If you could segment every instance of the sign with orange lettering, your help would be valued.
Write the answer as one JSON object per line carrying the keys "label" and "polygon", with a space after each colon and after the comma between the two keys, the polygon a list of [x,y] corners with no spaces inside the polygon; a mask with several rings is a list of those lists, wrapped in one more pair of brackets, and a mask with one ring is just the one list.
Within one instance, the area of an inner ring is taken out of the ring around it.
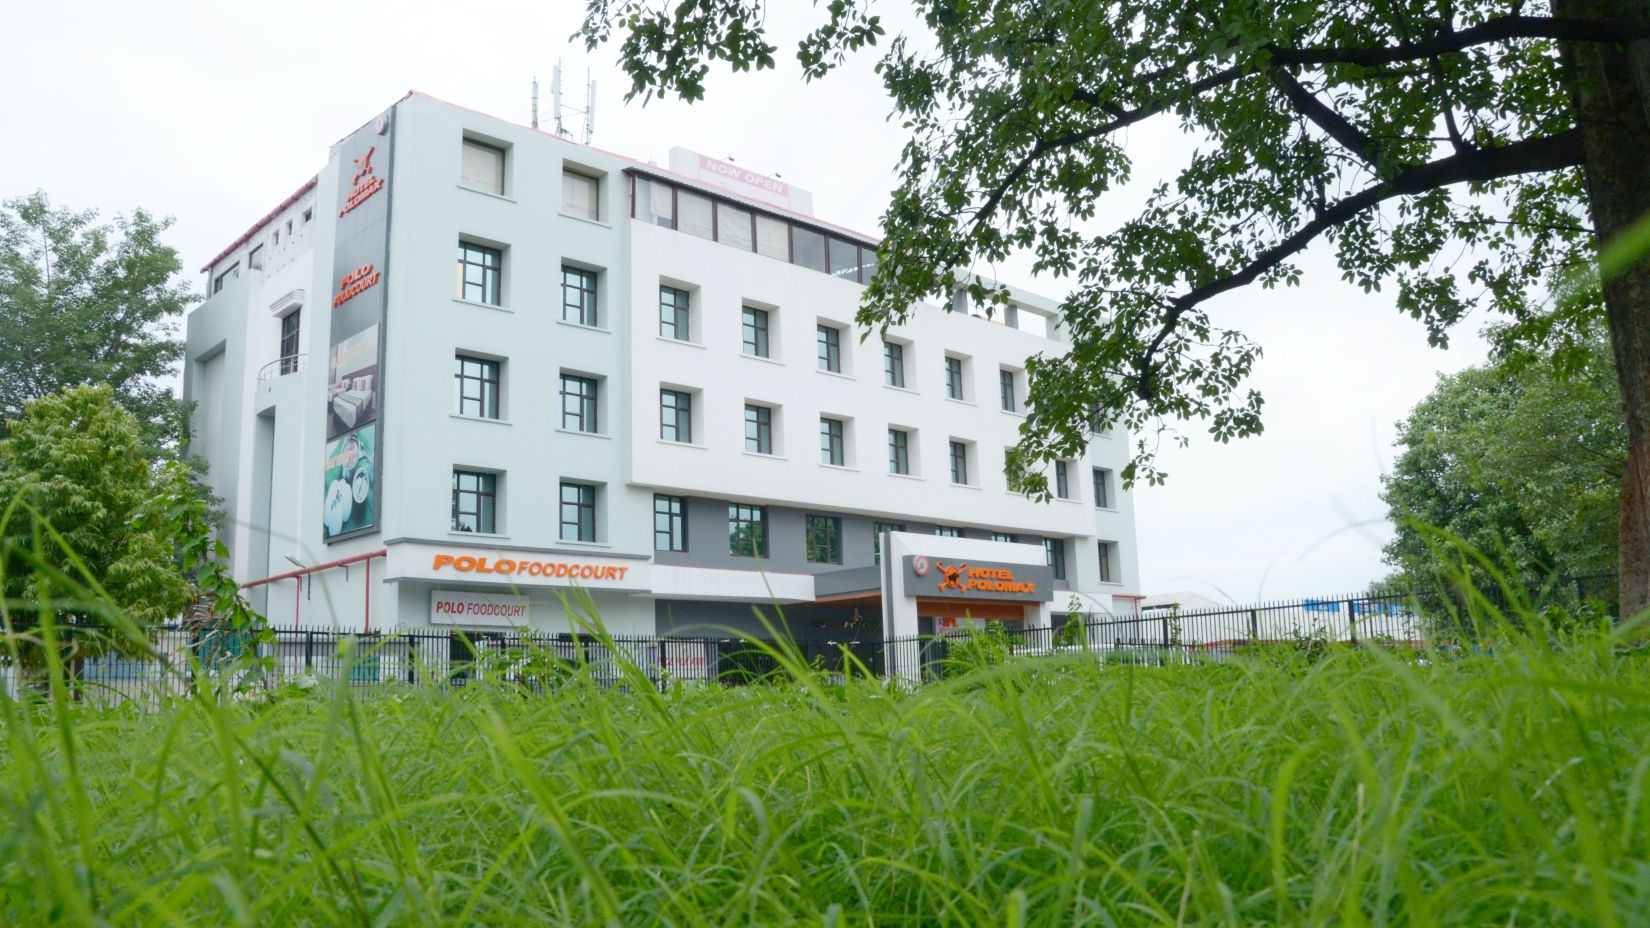
{"label": "sign with orange lettering", "polygon": [[429,580],[441,587],[454,586],[500,593],[518,594],[533,588],[571,590],[642,592],[650,590],[652,564],[647,558],[479,545],[396,542],[387,545],[387,558],[383,576],[388,580]]}
{"label": "sign with orange lettering", "polygon": [[1013,564],[936,558],[918,555],[905,557],[907,595],[946,598],[1015,600],[1048,602],[1053,600],[1053,571],[1046,565]]}

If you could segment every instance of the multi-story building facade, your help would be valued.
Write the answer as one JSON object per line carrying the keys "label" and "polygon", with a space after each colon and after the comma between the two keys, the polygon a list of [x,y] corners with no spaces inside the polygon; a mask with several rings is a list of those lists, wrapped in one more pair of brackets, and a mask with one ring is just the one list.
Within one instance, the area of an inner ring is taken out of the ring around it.
{"label": "multi-story building facade", "polygon": [[254,586],[254,603],[278,622],[342,628],[523,625],[563,632],[592,611],[615,633],[682,634],[719,626],[759,631],[755,606],[800,637],[840,637],[846,627],[896,635],[942,629],[986,617],[1041,624],[1069,607],[1130,612],[1137,589],[1132,501],[1117,481],[1128,451],[1123,433],[1097,435],[1086,453],[1050,472],[1056,499],[1038,503],[1007,489],[1002,460],[1024,420],[1026,358],[1064,349],[1055,303],[1021,291],[995,318],[926,305],[885,334],[859,332],[852,321],[876,261],[875,240],[813,217],[808,193],[678,149],[665,170],[412,93],[332,149],[327,167],[206,266],[208,298],[188,316],[185,396],[196,403],[193,443],[228,514],[224,535],[238,580],[283,579]]}

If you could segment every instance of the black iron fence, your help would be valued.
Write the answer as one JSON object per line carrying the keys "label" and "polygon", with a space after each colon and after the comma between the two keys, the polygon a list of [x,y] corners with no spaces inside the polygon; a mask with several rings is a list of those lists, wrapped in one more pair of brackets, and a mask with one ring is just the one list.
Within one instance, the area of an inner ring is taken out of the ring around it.
{"label": "black iron fence", "polygon": [[[983,623],[975,630],[884,640],[774,642],[736,638],[627,636],[421,630],[380,634],[272,629],[257,637],[198,626],[167,626],[148,629],[146,641],[131,642],[94,623],[56,626],[57,652],[78,699],[101,704],[146,703],[190,693],[205,678],[231,689],[253,691],[342,680],[359,687],[429,684],[462,688],[484,680],[544,692],[583,678],[608,686],[668,687],[676,682],[739,685],[784,677],[784,654],[831,678],[865,675],[923,682],[1010,658],[1085,652],[1109,662],[1168,664],[1225,659],[1246,649],[1283,646],[1320,647],[1333,644],[1411,647],[1462,642],[1478,633],[1473,618],[1489,609],[1525,615],[1553,604],[1570,610],[1589,602],[1613,609],[1614,577],[1577,578],[1520,593],[1520,603],[1509,603],[1507,593],[1461,595],[1447,590],[1313,598],[1191,611],[1147,609],[1136,615],[1056,614],[1051,627],[1018,627],[1016,623]],[[13,696],[39,687],[46,676],[41,630],[23,628],[0,645],[0,692]]]}

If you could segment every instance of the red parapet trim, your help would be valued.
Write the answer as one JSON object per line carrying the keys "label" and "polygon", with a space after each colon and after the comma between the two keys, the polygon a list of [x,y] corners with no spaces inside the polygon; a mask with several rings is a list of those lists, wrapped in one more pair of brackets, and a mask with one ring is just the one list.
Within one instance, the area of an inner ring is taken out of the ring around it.
{"label": "red parapet trim", "polygon": [[201,268],[202,273],[209,272],[222,260],[246,242],[281,213],[298,201],[302,196],[317,186],[319,174],[309,180],[272,210],[249,228],[238,238]]}
{"label": "red parapet trim", "polygon": [[284,573],[241,583],[241,590],[290,579],[296,579],[317,572],[387,556],[387,549],[381,548],[376,551],[352,556]]}

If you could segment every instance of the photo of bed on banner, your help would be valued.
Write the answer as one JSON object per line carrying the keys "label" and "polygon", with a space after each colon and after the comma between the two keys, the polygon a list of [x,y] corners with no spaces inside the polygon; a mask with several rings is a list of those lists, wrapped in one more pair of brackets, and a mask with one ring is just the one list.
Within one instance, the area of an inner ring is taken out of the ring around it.
{"label": "photo of bed on banner", "polygon": [[337,234],[334,250],[326,408],[326,449],[323,479],[323,539],[330,542],[378,531],[381,500],[382,391],[384,330],[388,285],[389,181],[393,128],[393,108],[340,143]]}

